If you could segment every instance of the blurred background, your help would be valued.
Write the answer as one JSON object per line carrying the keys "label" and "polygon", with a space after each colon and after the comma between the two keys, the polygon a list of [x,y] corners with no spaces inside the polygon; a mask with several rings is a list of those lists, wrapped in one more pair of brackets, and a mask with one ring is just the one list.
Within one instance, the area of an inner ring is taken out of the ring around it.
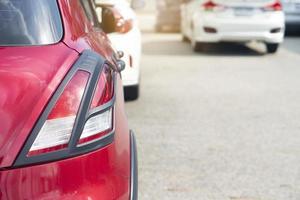
{"label": "blurred background", "polygon": [[[139,158],[139,198],[143,200],[163,199],[168,200],[196,199],[205,200],[300,200],[300,69],[300,35],[298,19],[300,14],[300,2],[296,0],[288,0],[284,2],[263,0],[253,0],[254,7],[264,5],[258,9],[247,6],[248,1],[200,1],[199,7],[192,5],[186,14],[195,17],[194,9],[216,12],[220,21],[227,19],[228,25],[218,29],[212,26],[202,28],[206,33],[217,34],[223,30],[236,30],[236,37],[226,35],[226,41],[210,43],[201,42],[199,47],[190,34],[190,38],[186,38],[181,29],[181,10],[183,1],[175,0],[147,0],[144,8],[135,10],[139,23],[142,51],[140,60],[139,95],[138,100],[126,102],[126,106],[130,125],[137,135]],[[289,18],[293,23],[287,25],[288,30],[282,42],[281,37],[285,31],[282,10],[293,10]],[[186,21],[186,34],[189,28],[195,29],[201,23]],[[230,19],[230,15],[221,15],[223,9],[229,10],[233,7],[232,11],[236,17]],[[275,26],[260,36],[253,34],[268,27],[271,23]],[[235,22],[243,27],[238,31],[237,25],[232,25],[236,19],[245,20]],[[254,16],[258,17],[250,23],[249,19]],[[201,20],[201,12],[196,18]],[[214,19],[208,16],[208,21]],[[236,2],[241,3],[235,7]]]}

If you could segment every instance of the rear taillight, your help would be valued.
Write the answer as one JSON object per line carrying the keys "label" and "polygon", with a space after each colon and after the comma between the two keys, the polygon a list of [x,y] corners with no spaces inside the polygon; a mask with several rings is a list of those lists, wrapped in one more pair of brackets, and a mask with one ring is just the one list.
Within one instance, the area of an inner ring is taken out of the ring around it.
{"label": "rear taillight", "polygon": [[206,11],[217,11],[224,10],[225,8],[225,7],[219,4],[218,4],[211,0],[209,0],[202,4],[202,8]]}
{"label": "rear taillight", "polygon": [[63,81],[51,99],[26,142],[15,163],[15,167],[28,164],[33,164],[67,158],[89,152],[98,149],[107,145],[113,141],[114,133],[114,111],[115,91],[114,87],[115,73],[112,68],[113,66],[95,53],[86,50]]}
{"label": "rear taillight", "polygon": [[[113,109],[112,107],[107,110],[103,112],[88,119],[85,124],[84,128],[79,140],[78,145],[81,146],[85,144],[101,138],[106,134],[110,133],[113,129]],[[113,84],[111,70],[107,67],[105,67],[102,73],[98,82],[92,102],[91,109],[96,109],[101,106],[109,102],[113,97]]]}
{"label": "rear taillight", "polygon": [[280,1],[278,0],[279,1],[275,1],[275,2],[271,4],[266,6],[267,7],[262,8],[266,11],[282,11],[283,7],[282,9],[282,5]]}
{"label": "rear taillight", "polygon": [[85,88],[89,78],[89,73],[82,71],[78,71],[71,80],[68,84],[52,110],[34,142],[32,145],[28,154],[30,156],[46,153],[63,149],[67,147],[69,142],[74,125],[76,117]]}
{"label": "rear taillight", "polygon": [[110,109],[102,113],[90,118],[86,123],[84,127],[84,129],[81,135],[80,139],[78,143],[78,146],[81,146],[90,142],[92,142],[99,139],[112,131],[113,127],[113,110],[111,107]]}

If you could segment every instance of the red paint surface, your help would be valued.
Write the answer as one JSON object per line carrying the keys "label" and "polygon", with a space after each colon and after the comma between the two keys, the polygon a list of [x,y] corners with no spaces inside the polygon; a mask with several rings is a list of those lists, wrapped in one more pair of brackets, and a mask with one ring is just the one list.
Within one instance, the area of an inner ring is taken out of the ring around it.
{"label": "red paint surface", "polygon": [[38,118],[52,95],[74,62],[78,57],[77,53],[71,50],[61,43],[61,44],[38,47],[8,47],[0,48],[0,108],[0,167],[7,167],[11,166]]}
{"label": "red paint surface", "polygon": [[17,169],[10,169],[19,152],[47,103],[66,74],[78,57],[78,53],[86,49],[91,49],[97,52],[110,61],[113,52],[105,34],[93,28],[85,17],[77,0],[59,0],[64,26],[64,43],[39,47],[14,47],[0,48],[0,125],[0,200],[31,199],[55,199],[70,200],[77,199],[90,200],[99,199],[103,200],[110,199],[129,200],[130,191],[130,149],[129,132],[124,107],[122,84],[119,75],[117,79],[117,95],[115,109],[115,139],[113,143],[106,147],[84,155],[59,161],[47,163],[42,165],[30,166]]}

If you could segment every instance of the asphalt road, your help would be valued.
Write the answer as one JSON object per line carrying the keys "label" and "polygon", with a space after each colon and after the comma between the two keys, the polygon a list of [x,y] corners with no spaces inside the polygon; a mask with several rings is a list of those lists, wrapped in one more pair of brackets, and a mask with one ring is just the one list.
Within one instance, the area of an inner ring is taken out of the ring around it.
{"label": "asphalt road", "polygon": [[277,55],[264,55],[264,46],[254,43],[249,46],[235,45],[219,45],[212,48],[206,53],[193,53],[188,43],[182,43],[180,35],[174,34],[160,34],[148,33],[143,35],[142,79],[141,98],[135,102],[126,103],[126,107],[130,125],[136,133],[139,153],[139,194],[140,200],[257,200],[300,200],[300,38],[287,38]]}

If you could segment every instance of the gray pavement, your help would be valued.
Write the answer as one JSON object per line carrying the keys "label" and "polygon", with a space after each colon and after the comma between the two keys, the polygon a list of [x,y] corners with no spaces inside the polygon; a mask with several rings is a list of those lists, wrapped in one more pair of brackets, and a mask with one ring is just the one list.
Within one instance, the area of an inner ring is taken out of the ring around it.
{"label": "gray pavement", "polygon": [[142,82],[141,97],[138,101],[126,103],[130,126],[136,132],[139,154],[139,200],[188,200],[192,199],[207,200],[300,200],[300,38],[287,38],[277,55],[264,55],[264,46],[254,43],[248,46],[236,45],[219,45],[211,49],[206,53],[193,53],[189,44],[181,42],[181,36],[177,34],[160,34],[148,33],[143,35]]}

